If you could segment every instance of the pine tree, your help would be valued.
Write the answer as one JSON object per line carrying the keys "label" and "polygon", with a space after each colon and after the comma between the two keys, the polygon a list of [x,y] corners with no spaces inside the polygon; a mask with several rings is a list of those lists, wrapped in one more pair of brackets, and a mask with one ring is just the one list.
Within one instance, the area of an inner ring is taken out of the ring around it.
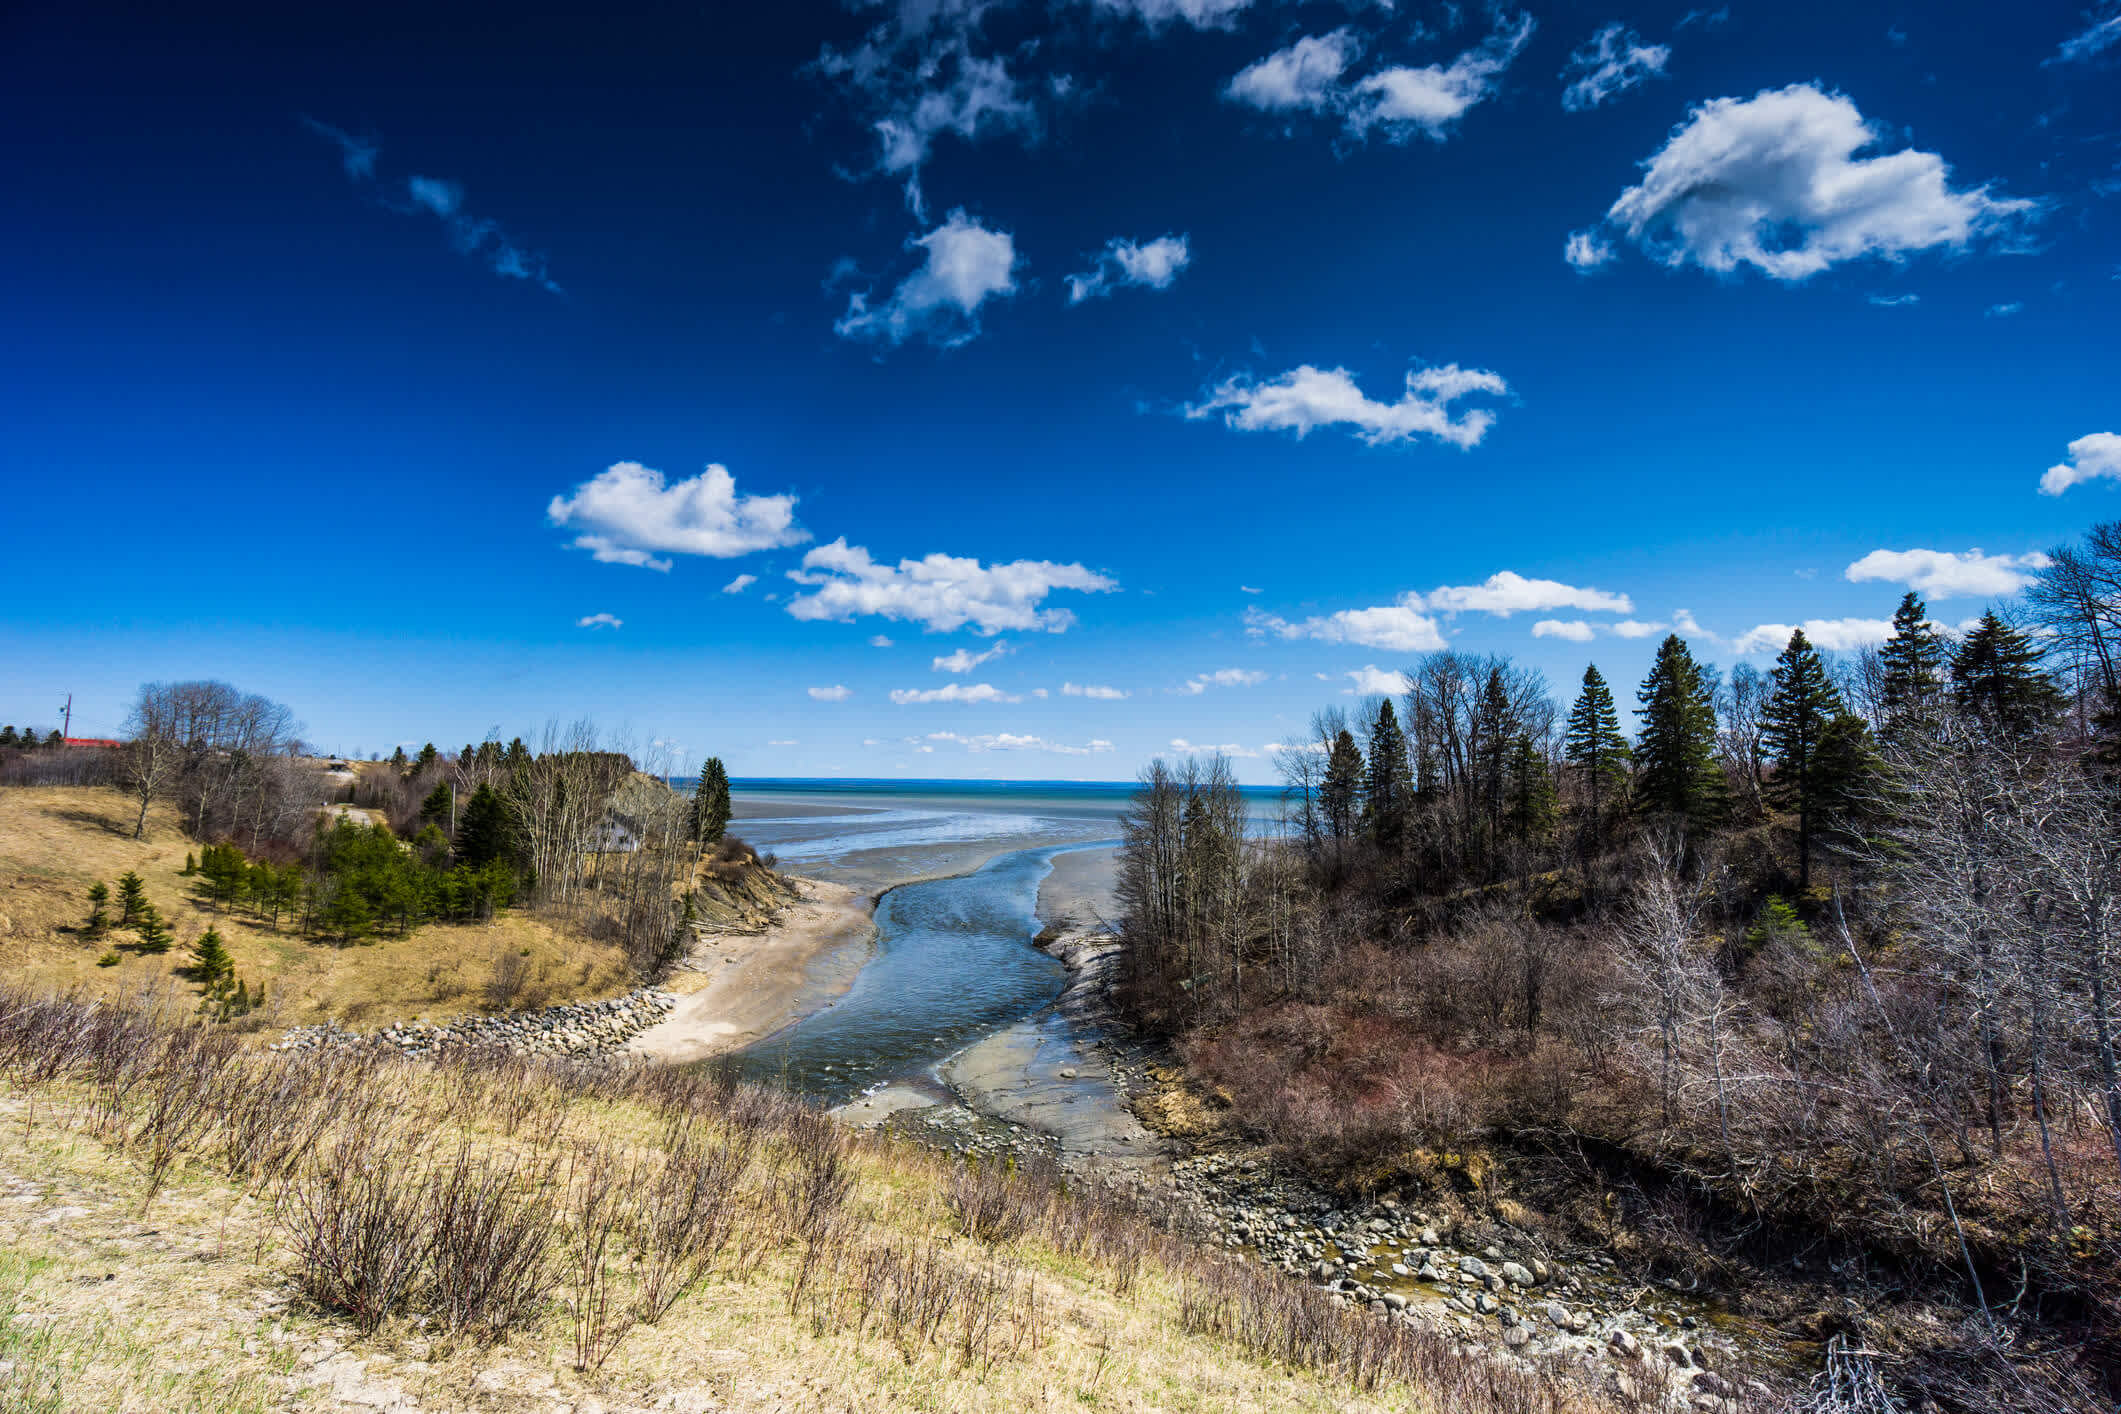
{"label": "pine tree", "polygon": [[64,745],[64,739],[58,729],[52,729],[47,734],[44,740],[45,747],[58,747]]}
{"label": "pine tree", "polygon": [[437,783],[424,799],[419,810],[420,818],[433,825],[447,828],[454,808],[454,787],[447,781]]}
{"label": "pine tree", "polygon": [[1369,754],[1364,781],[1364,825],[1374,841],[1387,850],[1396,849],[1403,841],[1413,803],[1413,785],[1406,741],[1390,697],[1382,700],[1370,729]]}
{"label": "pine tree", "polygon": [[1881,690],[1881,730],[1889,741],[1904,741],[1918,738],[1935,717],[1943,687],[1948,655],[1945,643],[1933,624],[1927,622],[1926,605],[1912,590],[1905,595],[1893,618],[1893,636],[1878,650],[1883,667]]}
{"label": "pine tree", "polygon": [[18,737],[17,730],[11,723],[0,728],[0,747],[9,747],[18,745]]}
{"label": "pine tree", "polygon": [[137,921],[137,938],[140,951],[147,954],[161,954],[169,951],[174,942],[174,935],[152,904],[142,904]]}
{"label": "pine tree", "polygon": [[194,877],[198,872],[196,859],[193,853],[187,852],[184,868],[180,872],[180,877]]}
{"label": "pine tree", "polygon": [[1357,832],[1362,818],[1364,762],[1362,754],[1351,732],[1343,727],[1336,736],[1331,746],[1320,794],[1321,809],[1328,834],[1337,839],[1351,839]]}
{"label": "pine tree", "polygon": [[2011,735],[2028,735],[2049,723],[2060,706],[2060,693],[2040,665],[2042,653],[2027,635],[2011,628],[1990,609],[1961,644],[1951,663],[1953,704],[1961,713],[1989,720]]}
{"label": "pine tree", "polygon": [[1868,724],[1857,714],[1844,712],[1826,725],[1819,738],[1815,768],[1816,832],[1823,837],[1851,842],[1862,838],[1877,809],[1878,786],[1883,770]]}
{"label": "pine tree", "polygon": [[1799,889],[1808,889],[1812,835],[1819,803],[1818,755],[1821,738],[1828,725],[1845,713],[1845,705],[1831,681],[1825,665],[1800,630],[1794,630],[1771,675],[1773,687],[1762,714],[1762,743],[1777,768],[1768,785],[1771,800],[1798,813]]}
{"label": "pine tree", "polygon": [[1505,814],[1505,827],[1511,836],[1529,844],[1543,843],[1551,833],[1557,814],[1556,790],[1545,754],[1539,750],[1529,736],[1521,735],[1514,740],[1508,758],[1508,802]]}
{"label": "pine tree", "polygon": [[499,861],[512,861],[517,854],[514,822],[506,801],[491,785],[483,783],[476,788],[460,814],[455,850],[458,862],[475,868]]}
{"label": "pine tree", "polygon": [[1646,813],[1675,816],[1691,824],[1715,823],[1728,809],[1728,789],[1716,756],[1717,721],[1709,682],[1679,635],[1669,635],[1660,647],[1651,671],[1639,691],[1641,733],[1635,748],[1637,808]]}
{"label": "pine tree", "polygon": [[412,774],[416,775],[424,772],[433,766],[439,754],[436,747],[431,741],[423,745],[418,754],[414,763]]}
{"label": "pine tree", "polygon": [[725,834],[732,815],[732,807],[729,782],[725,767],[718,757],[710,757],[704,764],[697,784],[693,805],[693,831],[696,842],[704,848],[718,845]]}
{"label": "pine tree", "polygon": [[192,971],[195,978],[206,986],[210,996],[225,979],[234,979],[234,962],[217,930],[209,927],[191,947]]}
{"label": "pine tree", "polygon": [[129,870],[120,875],[117,882],[120,908],[119,927],[132,927],[139,919],[143,910],[148,907],[145,896],[143,882],[135,872]]}
{"label": "pine tree", "polygon": [[87,893],[91,908],[84,930],[87,936],[93,938],[101,937],[110,927],[106,909],[111,892],[105,883],[98,881],[90,886]]}
{"label": "pine tree", "polygon": [[389,760],[392,766],[401,770],[406,766],[408,759],[402,746],[397,746]]}
{"label": "pine tree", "polygon": [[1582,774],[1587,786],[1589,812],[1595,832],[1607,808],[1625,795],[1631,750],[1621,731],[1612,692],[1594,664],[1586,669],[1580,694],[1567,720],[1564,738],[1565,759]]}

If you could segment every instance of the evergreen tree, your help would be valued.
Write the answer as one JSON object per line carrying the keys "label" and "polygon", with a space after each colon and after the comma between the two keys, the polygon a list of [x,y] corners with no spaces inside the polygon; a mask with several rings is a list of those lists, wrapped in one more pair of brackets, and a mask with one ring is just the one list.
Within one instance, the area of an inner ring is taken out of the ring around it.
{"label": "evergreen tree", "polygon": [[1768,786],[1771,800],[1798,813],[1799,889],[1808,889],[1812,835],[1819,804],[1819,745],[1826,726],[1844,714],[1846,708],[1821,659],[1800,630],[1794,630],[1771,675],[1772,691],[1762,713],[1762,743],[1776,767]]}
{"label": "evergreen tree", "polygon": [[1631,751],[1620,728],[1612,692],[1594,664],[1586,669],[1580,694],[1566,722],[1563,753],[1570,764],[1582,773],[1587,789],[1589,811],[1595,831],[1606,809],[1625,795]]}
{"label": "evergreen tree", "polygon": [[726,832],[732,813],[730,786],[725,767],[718,757],[710,757],[704,764],[697,784],[692,810],[694,839],[704,849],[719,844]]}
{"label": "evergreen tree", "polygon": [[521,738],[516,736],[511,742],[506,750],[503,763],[511,772],[518,771],[530,765],[532,754]]}
{"label": "evergreen tree", "polygon": [[1509,835],[1521,841],[1535,845],[1544,842],[1551,833],[1557,814],[1556,790],[1546,758],[1529,736],[1521,735],[1514,740],[1508,759],[1508,801],[1504,822]]}
{"label": "evergreen tree", "polygon": [[1349,839],[1356,834],[1362,819],[1364,760],[1351,732],[1344,728],[1336,735],[1329,751],[1324,779],[1320,791],[1320,804],[1328,835],[1338,839]]}
{"label": "evergreen tree", "polygon": [[1719,821],[1728,809],[1728,790],[1716,755],[1717,723],[1710,682],[1677,634],[1666,637],[1638,694],[1642,727],[1634,753],[1637,764],[1636,805],[1642,812],[1675,816],[1692,825]]}
{"label": "evergreen tree", "polygon": [[209,927],[191,947],[193,977],[204,984],[209,995],[213,995],[220,984],[234,977],[234,962],[217,930]]}
{"label": "evergreen tree", "polygon": [[92,938],[101,937],[110,927],[106,909],[110,896],[110,890],[105,883],[98,881],[90,886],[87,893],[91,908],[84,930],[87,936]]}
{"label": "evergreen tree", "polygon": [[1820,736],[1816,756],[1815,775],[1816,831],[1828,839],[1860,840],[1877,810],[1878,786],[1883,770],[1868,724],[1855,713],[1844,712],[1827,724]]}
{"label": "evergreen tree", "polygon": [[1878,650],[1883,669],[1880,697],[1881,730],[1890,741],[1912,740],[1921,734],[1926,724],[1933,722],[1943,688],[1948,652],[1942,637],[1927,620],[1926,605],[1912,590],[1905,595],[1893,618],[1893,636]]}
{"label": "evergreen tree", "polygon": [[0,727],[0,747],[9,747],[18,745],[18,735],[15,726],[10,724]]}
{"label": "evergreen tree", "polygon": [[480,784],[461,811],[455,849],[459,863],[476,867],[501,861],[512,862],[517,854],[516,835],[512,816],[506,800],[488,784]]}
{"label": "evergreen tree", "polygon": [[52,729],[47,734],[43,744],[48,747],[61,747],[64,743],[64,739],[58,729]]}
{"label": "evergreen tree", "polygon": [[184,868],[180,872],[180,877],[191,877],[196,875],[198,871],[196,859],[193,853],[187,852]]}
{"label": "evergreen tree", "polygon": [[2060,706],[2060,693],[2040,665],[2042,653],[2029,637],[2006,624],[1990,609],[1961,644],[1951,663],[1953,704],[1960,712],[1992,721],[2010,735],[2027,735],[2048,724]]}
{"label": "evergreen tree", "polygon": [[418,754],[413,767],[413,774],[417,775],[424,772],[433,766],[439,754],[436,747],[431,741],[423,745]]}
{"label": "evergreen tree", "polygon": [[1406,741],[1390,697],[1382,700],[1370,729],[1369,754],[1364,782],[1364,823],[1369,834],[1383,849],[1396,849],[1403,841],[1413,803],[1413,785]]}
{"label": "evergreen tree", "polygon": [[389,762],[396,768],[402,770],[407,764],[408,759],[402,746],[398,746],[394,750]]}
{"label": "evergreen tree", "polygon": [[447,829],[454,809],[454,786],[447,781],[437,783],[424,799],[419,810],[420,818],[431,825]]}
{"label": "evergreen tree", "polygon": [[139,913],[136,926],[139,950],[147,954],[161,954],[169,951],[174,942],[174,935],[152,904],[143,904]]}
{"label": "evergreen tree", "polygon": [[117,882],[120,908],[119,927],[132,927],[147,907],[143,882],[135,872],[129,870],[120,875]]}

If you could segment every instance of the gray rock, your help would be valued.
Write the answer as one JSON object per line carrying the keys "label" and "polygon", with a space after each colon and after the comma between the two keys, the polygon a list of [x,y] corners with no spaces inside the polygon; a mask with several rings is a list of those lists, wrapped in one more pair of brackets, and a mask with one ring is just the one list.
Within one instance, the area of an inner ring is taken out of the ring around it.
{"label": "gray rock", "polygon": [[1487,1266],[1481,1259],[1471,1256],[1463,1256],[1458,1263],[1458,1268],[1461,1273],[1477,1280],[1485,1278],[1489,1273]]}
{"label": "gray rock", "polygon": [[1515,1287],[1522,1288],[1535,1285],[1536,1281],[1532,1272],[1518,1262],[1506,1262],[1501,1266],[1500,1273],[1503,1279]]}

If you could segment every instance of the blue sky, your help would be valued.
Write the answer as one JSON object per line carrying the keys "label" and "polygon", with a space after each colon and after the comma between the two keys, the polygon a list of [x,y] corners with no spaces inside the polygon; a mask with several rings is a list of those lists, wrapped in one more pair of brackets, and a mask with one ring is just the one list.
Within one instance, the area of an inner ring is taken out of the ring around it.
{"label": "blue sky", "polygon": [[1180,743],[1235,748],[1247,779],[1269,778],[1265,747],[1436,645],[1509,653],[1546,671],[1564,703],[1592,659],[1629,699],[1667,625],[1715,662],[1764,661],[1791,623],[1844,647],[1872,638],[1910,582],[1952,623],[2011,591],[2043,550],[2121,511],[2121,8],[2100,4],[1430,6],[1253,0],[904,0],[898,4],[323,12],[30,3],[0,20],[0,416],[8,429],[0,542],[0,720],[47,723],[70,690],[79,733],[113,731],[142,680],[214,675],[289,703],[328,749],[471,740],[581,716],[747,774],[1123,778]]}

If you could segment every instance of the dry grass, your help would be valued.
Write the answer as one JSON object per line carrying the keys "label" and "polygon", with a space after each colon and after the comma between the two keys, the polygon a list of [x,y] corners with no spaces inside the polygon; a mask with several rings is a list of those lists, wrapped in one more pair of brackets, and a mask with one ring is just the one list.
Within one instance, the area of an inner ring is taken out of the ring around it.
{"label": "dry grass", "polygon": [[[166,805],[151,811],[146,840],[130,839],[134,805],[116,790],[75,787],[0,788],[0,947],[6,950],[8,978],[18,984],[117,998],[169,988],[193,990],[180,976],[191,942],[210,925],[219,929],[245,981],[267,984],[268,1007],[259,1021],[275,1028],[325,1020],[369,1028],[412,1017],[483,1010],[497,962],[515,956],[524,975],[511,1003],[515,1008],[617,994],[631,985],[618,947],[574,936],[524,912],[510,912],[482,925],[433,924],[350,948],[273,931],[240,914],[217,914],[181,875],[187,852],[197,852]],[[142,876],[150,898],[175,927],[176,946],[166,954],[145,957],[121,947],[119,965],[99,968],[97,961],[123,933],[95,941],[78,931],[89,910],[84,893],[96,881],[110,882],[129,868]]]}
{"label": "dry grass", "polygon": [[[976,1175],[982,1237],[964,1234],[965,1188],[952,1197],[950,1160],[879,1138],[854,1136],[788,1098],[670,1069],[571,1066],[476,1053],[436,1067],[364,1056],[263,1054],[165,1018],[0,992],[0,1306],[14,1304],[0,1407],[117,1409],[418,1407],[422,1409],[834,1409],[1397,1410],[1460,1414],[1587,1414],[1598,1406],[1568,1383],[1454,1349],[1450,1341],[1345,1312],[1277,1273],[1207,1255],[1161,1232],[1123,1195],[1065,1186],[1054,1173]],[[62,1379],[69,1402],[49,1406],[13,1396]],[[144,1217],[158,1154],[179,1151]]]}

